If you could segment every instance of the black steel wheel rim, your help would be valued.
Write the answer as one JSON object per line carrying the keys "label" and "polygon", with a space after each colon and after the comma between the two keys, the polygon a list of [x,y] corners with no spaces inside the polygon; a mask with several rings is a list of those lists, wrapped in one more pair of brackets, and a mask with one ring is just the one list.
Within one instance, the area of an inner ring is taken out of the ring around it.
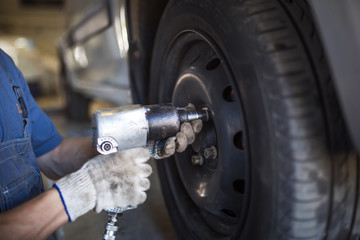
{"label": "black steel wheel rim", "polygon": [[[224,54],[211,38],[199,32],[193,31],[184,31],[176,36],[169,47],[161,67],[160,102],[172,102],[177,106],[182,107],[190,103],[194,104],[197,108],[208,108],[210,113],[210,120],[204,124],[203,129],[194,142],[186,151],[175,155],[175,161],[168,160],[164,164],[165,173],[177,208],[181,218],[185,220],[185,225],[200,238],[207,237],[210,231],[212,236],[217,235],[223,237],[237,235],[242,229],[246,216],[250,190],[250,164],[246,125],[238,85],[235,81],[230,67]],[[194,164],[192,160],[194,156],[201,157],[203,164]],[[210,157],[203,152],[215,149],[216,155],[213,150]]]}

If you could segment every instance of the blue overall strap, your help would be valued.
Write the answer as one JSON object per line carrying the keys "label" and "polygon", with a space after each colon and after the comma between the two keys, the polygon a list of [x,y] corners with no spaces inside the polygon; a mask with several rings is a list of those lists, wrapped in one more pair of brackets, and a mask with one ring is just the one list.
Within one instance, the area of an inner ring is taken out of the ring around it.
{"label": "blue overall strap", "polygon": [[[18,76],[13,76],[15,75],[15,71],[13,71],[14,65],[15,64],[10,64],[9,60],[5,58],[5,53],[0,49],[1,53],[0,54],[1,61],[0,59],[0,66],[5,74],[8,81],[12,87],[12,89],[18,101],[18,103],[16,103],[18,109],[22,114],[22,116],[24,120],[23,133],[23,137],[29,137],[28,110],[25,103],[24,98],[24,96],[19,85],[19,84],[16,83],[14,79],[20,77]],[[11,70],[13,74],[10,73]]]}
{"label": "blue overall strap", "polygon": [[[11,91],[15,93],[17,99],[15,108],[17,108],[22,113],[24,121],[27,123],[25,127],[23,136],[25,137],[30,136],[32,145],[36,156],[36,158],[50,151],[59,145],[63,139],[56,129],[53,123],[45,113],[40,109],[35,100],[31,95],[29,88],[22,74],[8,55],[1,50],[0,51],[0,67],[3,68],[2,77],[4,81],[6,77],[8,81],[12,86],[11,90],[7,85],[8,95]],[[14,138],[14,134],[7,132],[8,138]]]}

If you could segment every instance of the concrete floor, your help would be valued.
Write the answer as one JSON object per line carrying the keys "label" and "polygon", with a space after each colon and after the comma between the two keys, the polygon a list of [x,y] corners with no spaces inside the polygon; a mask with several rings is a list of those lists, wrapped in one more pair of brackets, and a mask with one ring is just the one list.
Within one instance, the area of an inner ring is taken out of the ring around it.
{"label": "concrete floor", "polygon": [[[119,220],[119,229],[117,237],[118,240],[142,239],[157,240],[177,239],[176,235],[168,215],[161,191],[159,180],[157,174],[157,169],[153,159],[149,161],[153,168],[153,173],[150,178],[151,183],[151,187],[148,192],[148,200],[138,208],[125,212]],[[101,239],[104,231],[104,227],[108,219],[106,213],[96,214],[93,210],[91,212],[77,219],[75,222],[67,224],[57,231],[56,235],[58,240],[84,240]],[[55,98],[41,98],[36,100],[38,103],[53,121],[60,133],[65,137],[90,137],[90,122],[78,123],[66,120],[61,107],[61,101]]]}

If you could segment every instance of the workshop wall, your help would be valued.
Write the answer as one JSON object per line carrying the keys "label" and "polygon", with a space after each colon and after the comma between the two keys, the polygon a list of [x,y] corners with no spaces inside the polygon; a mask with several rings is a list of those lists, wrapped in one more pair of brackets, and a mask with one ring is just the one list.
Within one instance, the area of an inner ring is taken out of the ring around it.
{"label": "workshop wall", "polygon": [[[6,40],[8,43],[11,39],[15,39],[22,37],[29,39],[33,42],[32,56],[30,57],[37,60],[35,63],[39,65],[38,69],[32,66],[27,67],[34,69],[42,74],[41,78],[38,79],[42,89],[42,93],[47,94],[51,94],[58,93],[59,87],[58,73],[59,69],[56,48],[57,40],[62,32],[63,28],[63,21],[62,8],[65,1],[59,0],[0,0],[0,40]],[[22,71],[24,70],[19,67]]]}

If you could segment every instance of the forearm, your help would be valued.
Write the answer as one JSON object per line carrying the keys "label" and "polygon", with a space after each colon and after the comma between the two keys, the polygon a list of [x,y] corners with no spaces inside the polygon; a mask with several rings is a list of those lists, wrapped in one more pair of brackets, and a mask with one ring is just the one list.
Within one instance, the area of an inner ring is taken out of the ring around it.
{"label": "forearm", "polygon": [[38,162],[41,169],[48,178],[54,179],[58,179],[68,174],[77,170],[88,160],[98,154],[92,147],[91,142],[91,138],[67,138],[69,139],[64,139],[60,145],[50,152],[38,158]]}
{"label": "forearm", "polygon": [[0,231],[1,239],[44,239],[54,232],[58,228],[67,222],[68,218],[60,197],[57,190],[52,189],[15,208],[0,214]]}

